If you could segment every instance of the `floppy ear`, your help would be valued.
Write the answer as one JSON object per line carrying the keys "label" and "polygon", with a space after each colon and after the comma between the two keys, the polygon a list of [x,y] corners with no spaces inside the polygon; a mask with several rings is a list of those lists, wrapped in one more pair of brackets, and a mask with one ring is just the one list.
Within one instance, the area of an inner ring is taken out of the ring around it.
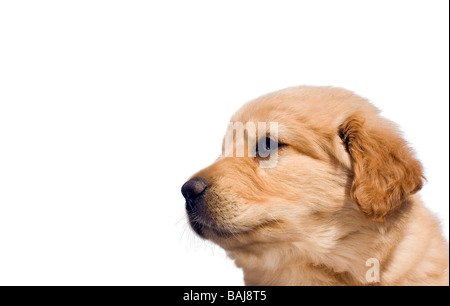
{"label": "floppy ear", "polygon": [[357,203],[365,214],[380,222],[384,222],[384,218],[389,212],[394,210],[403,204],[409,195],[413,194],[422,188],[424,178],[420,162],[414,158],[412,150],[408,147],[406,142],[400,137],[395,127],[389,122],[381,118],[377,121],[367,122],[362,114],[352,114],[339,127],[339,135],[352,159],[354,175],[350,195]]}

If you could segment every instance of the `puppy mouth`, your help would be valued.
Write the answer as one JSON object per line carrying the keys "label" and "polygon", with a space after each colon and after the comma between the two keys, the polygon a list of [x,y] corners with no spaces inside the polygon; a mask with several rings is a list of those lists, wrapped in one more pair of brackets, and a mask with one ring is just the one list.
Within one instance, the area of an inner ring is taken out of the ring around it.
{"label": "puppy mouth", "polygon": [[188,214],[189,224],[196,234],[203,238],[211,238],[210,235],[220,238],[229,238],[233,237],[235,238],[250,234],[254,232],[259,231],[268,227],[280,226],[280,221],[275,219],[262,221],[257,224],[253,225],[238,226],[238,225],[230,223],[230,224],[223,225],[209,218],[201,217],[197,215],[192,214]]}
{"label": "puppy mouth", "polygon": [[196,234],[203,238],[207,238],[206,235],[207,233],[211,233],[215,235],[223,237],[223,236],[227,236],[228,232],[224,230],[218,225],[210,218],[205,217],[196,212],[188,212],[188,216],[189,224]]}

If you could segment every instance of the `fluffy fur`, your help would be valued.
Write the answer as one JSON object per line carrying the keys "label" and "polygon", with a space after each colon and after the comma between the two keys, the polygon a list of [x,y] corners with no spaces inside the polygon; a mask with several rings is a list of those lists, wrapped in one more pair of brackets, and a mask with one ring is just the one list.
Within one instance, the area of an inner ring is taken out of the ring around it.
{"label": "fluffy fur", "polygon": [[[189,217],[190,223],[199,235],[220,245],[243,271],[246,285],[448,285],[448,245],[441,233],[438,221],[424,206],[416,192],[421,189],[424,178],[421,165],[393,123],[379,116],[379,111],[366,100],[346,90],[328,87],[296,87],[269,94],[246,104],[233,117],[231,122],[279,122],[279,142],[285,144],[278,150],[278,162],[274,168],[260,168],[258,157],[221,157],[213,164],[194,175],[203,179],[209,186],[204,195],[204,199]],[[380,264],[380,282],[368,282],[366,260],[376,258]],[[248,142],[250,136],[246,135],[244,142]]]}

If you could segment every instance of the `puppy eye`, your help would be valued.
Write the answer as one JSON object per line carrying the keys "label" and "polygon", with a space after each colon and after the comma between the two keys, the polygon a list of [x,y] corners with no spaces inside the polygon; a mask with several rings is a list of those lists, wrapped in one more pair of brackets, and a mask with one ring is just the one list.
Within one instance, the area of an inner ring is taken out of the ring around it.
{"label": "puppy eye", "polygon": [[264,137],[259,140],[256,146],[256,155],[259,157],[265,158],[265,157],[269,156],[270,153],[276,150],[283,145],[277,142],[269,137]]}

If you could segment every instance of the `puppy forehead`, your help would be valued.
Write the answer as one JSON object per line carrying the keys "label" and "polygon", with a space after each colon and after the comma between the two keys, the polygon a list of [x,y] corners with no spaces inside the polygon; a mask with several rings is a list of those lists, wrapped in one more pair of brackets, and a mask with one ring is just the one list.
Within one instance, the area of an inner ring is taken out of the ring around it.
{"label": "puppy forehead", "polygon": [[302,123],[306,127],[319,127],[323,130],[328,128],[334,130],[344,118],[356,111],[371,114],[375,114],[380,112],[374,106],[364,99],[345,89],[330,87],[301,86],[289,88],[262,96],[249,102],[236,112],[230,121],[243,123],[250,122],[278,122],[280,126],[284,125],[288,126]]}

